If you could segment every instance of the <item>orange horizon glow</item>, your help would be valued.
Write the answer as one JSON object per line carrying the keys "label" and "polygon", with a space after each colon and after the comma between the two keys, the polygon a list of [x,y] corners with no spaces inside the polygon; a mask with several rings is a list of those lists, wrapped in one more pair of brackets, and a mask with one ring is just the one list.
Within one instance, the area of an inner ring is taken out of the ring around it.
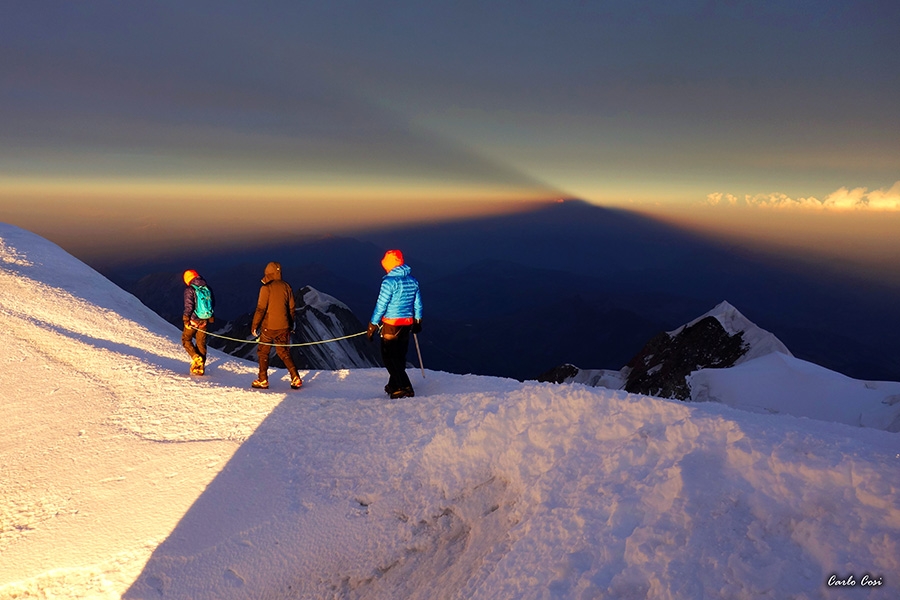
{"label": "orange horizon glow", "polygon": [[458,184],[448,186],[426,181],[370,181],[353,185],[310,184],[287,182],[259,184],[245,181],[217,182],[194,180],[52,178],[1,178],[0,183],[0,205],[4,206],[3,219],[54,241],[72,253],[87,260],[115,255],[121,261],[134,257],[153,256],[198,244],[277,242],[327,234],[348,235],[368,229],[402,225],[424,224],[518,212],[553,201],[557,195],[512,187]]}
{"label": "orange horizon glow", "polygon": [[[546,190],[512,185],[386,177],[352,178],[333,182],[290,180],[259,182],[244,179],[216,180],[176,178],[0,177],[0,204],[4,207],[2,219],[48,238],[85,260],[115,256],[121,261],[162,254],[202,244],[276,243],[324,235],[351,235],[368,230],[510,214],[558,201],[563,195]],[[778,193],[740,196],[716,192],[691,202],[605,202],[601,205],[633,211],[695,233],[757,251],[850,270],[870,279],[900,284],[900,181],[892,186],[873,190],[843,187],[821,197],[792,197]]]}

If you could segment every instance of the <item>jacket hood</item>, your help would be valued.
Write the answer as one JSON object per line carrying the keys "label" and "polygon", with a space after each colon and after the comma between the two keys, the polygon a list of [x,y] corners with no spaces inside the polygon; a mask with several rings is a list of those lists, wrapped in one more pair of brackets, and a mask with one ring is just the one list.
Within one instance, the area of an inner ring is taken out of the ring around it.
{"label": "jacket hood", "polygon": [[400,265],[393,268],[384,276],[386,277],[404,277],[410,274],[411,270],[410,266],[403,264],[405,265]]}
{"label": "jacket hood", "polygon": [[281,264],[277,262],[271,262],[266,265],[263,279],[261,280],[264,284],[274,280],[282,280]]}

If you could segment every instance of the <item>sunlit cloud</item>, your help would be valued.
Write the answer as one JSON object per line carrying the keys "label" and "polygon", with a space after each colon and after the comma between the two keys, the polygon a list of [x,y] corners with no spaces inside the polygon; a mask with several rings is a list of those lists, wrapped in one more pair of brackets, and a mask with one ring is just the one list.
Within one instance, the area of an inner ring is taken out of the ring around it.
{"label": "sunlit cloud", "polygon": [[844,272],[860,279],[894,287],[900,286],[900,200],[900,181],[890,186],[877,189],[841,187],[819,198],[810,196],[793,196],[783,193],[739,196],[735,194],[719,192],[707,195],[705,202],[659,208],[646,213],[669,224],[750,252],[754,255],[797,260],[814,268]]}
{"label": "sunlit cloud", "polygon": [[775,193],[739,196],[733,194],[718,192],[707,194],[706,204],[713,206],[757,208],[783,210],[870,211],[900,211],[900,180],[890,187],[869,191],[868,188],[861,187],[851,189],[843,187],[829,194],[821,200],[814,197],[802,197],[794,198],[782,193]]}

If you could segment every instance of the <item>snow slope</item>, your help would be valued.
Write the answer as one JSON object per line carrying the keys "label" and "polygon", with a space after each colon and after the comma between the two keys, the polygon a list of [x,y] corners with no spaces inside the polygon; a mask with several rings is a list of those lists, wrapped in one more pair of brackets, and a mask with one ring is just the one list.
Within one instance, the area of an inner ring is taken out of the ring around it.
{"label": "snow slope", "polygon": [[872,427],[894,432],[900,431],[900,382],[869,382],[853,379],[809,362],[775,352],[727,369],[702,369],[691,374],[689,381],[692,401],[716,401],[747,410],[804,416],[856,426]]}
{"label": "snow slope", "polygon": [[282,370],[265,393],[248,389],[256,365],[213,352],[205,378],[190,378],[178,331],[108,281],[48,242],[15,228],[0,224],[0,408],[0,599],[15,598],[424,598],[508,599],[533,598],[847,598],[849,590],[828,585],[829,579],[855,583],[853,597],[897,598],[900,588],[900,438],[891,433],[780,415],[756,414],[713,403],[690,404],[577,385],[565,386],[426,371],[412,371],[416,398],[388,401],[381,391],[387,375],[382,369],[307,372],[303,389],[291,392]]}

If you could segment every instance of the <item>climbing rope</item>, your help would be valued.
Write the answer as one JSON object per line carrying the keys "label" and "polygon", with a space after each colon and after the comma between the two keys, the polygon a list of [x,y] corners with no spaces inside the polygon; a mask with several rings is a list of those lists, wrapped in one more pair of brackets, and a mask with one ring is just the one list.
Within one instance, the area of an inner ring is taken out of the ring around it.
{"label": "climbing rope", "polygon": [[[308,346],[329,343],[365,335],[367,331],[362,332],[326,340],[302,343],[286,344],[266,343],[265,345],[276,347],[295,347]],[[259,338],[249,340],[247,339],[241,339],[224,336],[212,333],[208,331],[197,328],[192,325],[188,325],[189,328],[198,331],[204,331],[207,336],[215,337],[221,339],[248,344],[261,344]]]}

